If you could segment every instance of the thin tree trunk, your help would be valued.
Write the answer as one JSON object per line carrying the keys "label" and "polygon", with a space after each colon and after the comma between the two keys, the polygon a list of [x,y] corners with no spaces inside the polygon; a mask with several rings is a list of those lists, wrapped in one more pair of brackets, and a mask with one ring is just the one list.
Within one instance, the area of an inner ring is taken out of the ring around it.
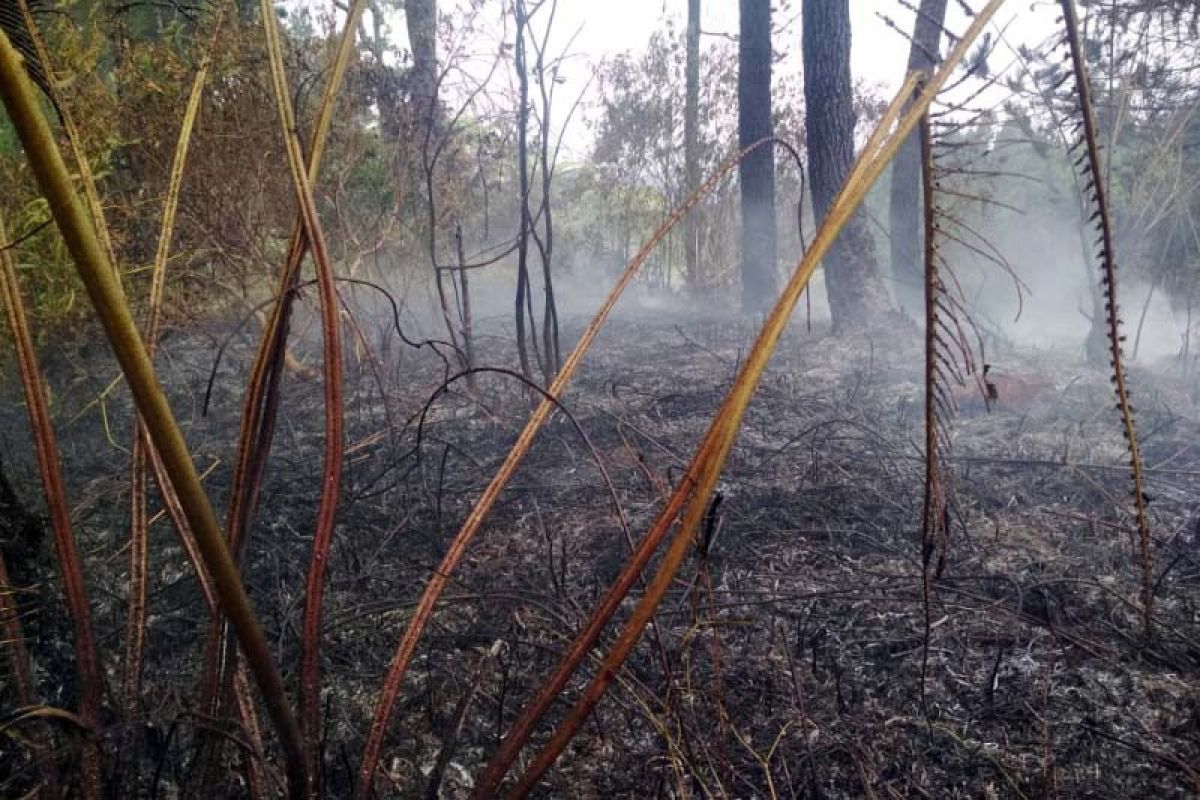
{"label": "thin tree trunk", "polygon": [[[922,301],[921,233],[919,199],[919,184],[920,174],[918,137],[915,132],[906,140],[893,162],[891,183],[889,216],[890,262],[897,300],[904,311],[914,316],[919,313]],[[922,0],[916,15],[906,73],[919,70],[928,71],[940,62],[940,42],[948,0]]]}
{"label": "thin tree trunk", "polygon": [[[461,224],[457,224],[455,232],[456,246],[456,252],[459,266],[458,273],[461,295],[462,346],[465,358],[465,368],[472,371],[475,366],[473,339],[473,328],[469,281],[469,271],[465,254]],[[467,376],[468,389],[474,394],[477,388],[476,375],[473,373]]]}
{"label": "thin tree trunk", "polygon": [[[754,312],[765,310],[774,298],[776,291],[776,227],[774,205],[774,156],[771,147],[760,147],[740,163],[742,215],[741,250],[742,297],[743,311]],[[739,112],[739,145],[744,148],[772,134],[771,69],[772,65],[770,0],[740,0],[739,78],[738,82]]]}
{"label": "thin tree trunk", "polygon": [[1156,280],[1150,286],[1139,317],[1131,360],[1137,361],[1140,349],[1140,345],[1142,340],[1142,335],[1149,308],[1158,284]]}
{"label": "thin tree trunk", "polygon": [[[544,362],[543,366],[545,385],[550,386],[561,365],[561,355],[559,345],[559,324],[551,270],[554,239],[553,217],[551,199],[552,168],[550,150],[551,129],[550,125],[551,101],[545,69],[545,40],[538,50],[536,68],[542,106],[540,135],[541,189],[541,214],[544,226],[544,234],[539,247],[539,252],[542,268],[544,298],[542,331]],[[552,26],[556,7],[552,6],[545,38],[549,38],[549,26]]]}
{"label": "thin tree trunk", "polygon": [[[691,193],[700,184],[699,143],[699,57],[701,0],[688,0],[688,11],[686,41],[686,67],[685,132],[685,196]],[[698,209],[693,209],[684,220],[684,253],[687,284],[691,287],[697,286],[700,278],[698,244]]]}
{"label": "thin tree trunk", "polygon": [[[528,160],[528,99],[529,93],[526,54],[525,32],[527,19],[523,0],[517,0],[516,5],[515,67],[517,71],[519,84],[518,133],[518,173],[521,221],[517,245],[517,282],[515,302],[515,317],[518,352],[522,374],[529,380],[533,379],[526,338],[526,304],[529,296],[528,251],[531,223],[528,201],[529,193]],[[529,323],[534,324],[531,309]]]}
{"label": "thin tree trunk", "polygon": [[413,60],[411,76],[411,94],[421,127],[427,129],[433,126],[436,115],[438,99],[437,94],[437,0],[406,0],[405,11],[410,48]]}
{"label": "thin tree trunk", "polygon": [[[856,123],[850,65],[851,32],[848,0],[804,0],[802,9],[804,78],[810,181],[815,215],[818,221],[823,219],[849,174],[854,160],[854,132]],[[824,260],[825,277],[834,330],[840,332],[861,329],[891,310],[890,299],[880,279],[874,242],[860,210],[848,223]]]}

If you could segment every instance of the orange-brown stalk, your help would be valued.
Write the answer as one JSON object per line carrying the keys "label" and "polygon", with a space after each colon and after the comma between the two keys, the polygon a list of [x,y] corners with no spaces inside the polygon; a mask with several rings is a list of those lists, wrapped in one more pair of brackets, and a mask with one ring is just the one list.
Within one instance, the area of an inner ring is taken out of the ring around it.
{"label": "orange-brown stalk", "polygon": [[[670,497],[654,524],[627,561],[620,574],[601,600],[553,673],[543,684],[534,698],[508,732],[477,785],[474,798],[485,798],[495,792],[504,776],[541,719],[583,661],[669,531],[687,500],[699,465],[710,459],[712,446],[710,440],[706,438],[695,455],[683,480]],[[881,139],[880,131],[886,130],[899,115],[899,105],[894,104],[888,111],[876,132],[867,143],[866,152],[874,153]],[[915,79],[910,79],[905,88],[907,95],[915,88]],[[736,157],[739,161],[748,151],[744,151]],[[731,170],[737,163],[733,163],[725,165]]]}
{"label": "orange-brown stalk", "polygon": [[338,315],[338,301],[333,272],[302,151],[289,90],[273,0],[262,0],[260,4],[280,123],[285,140],[294,187],[304,222],[304,230],[315,261],[323,338],[325,449],[320,498],[307,579],[303,626],[299,701],[301,730],[304,738],[308,768],[308,796],[316,799],[321,787],[320,742],[320,671],[321,609],[339,494],[344,443],[343,429],[342,361]]}
{"label": "orange-brown stalk", "polygon": [[[977,15],[952,52],[906,112],[901,114],[919,76],[913,76],[895,97],[817,231],[813,244],[797,266],[767,320],[688,470],[687,478],[677,487],[676,496],[690,496],[673,540],[664,554],[654,578],[582,696],[547,744],[509,792],[508,798],[523,798],[559,757],[603,695],[636,644],[686,556],[739,429],[742,418],[775,347],[806,284],[836,237],[861,203],[869,189],[911,133],[976,37],[1005,0],[993,0]],[[655,528],[669,526],[674,517],[666,518],[666,510],[655,522]]]}
{"label": "orange-brown stalk", "polygon": [[[74,647],[80,694],[79,716],[87,727],[94,730],[99,720],[101,685],[97,652],[83,570],[71,527],[70,512],[62,477],[59,451],[49,413],[49,405],[14,266],[9,251],[5,248],[0,254],[0,286],[16,353],[19,371],[35,443],[35,450],[45,498],[51,522],[57,556],[62,573],[66,602],[74,628]],[[91,742],[83,747],[81,789],[86,798],[99,798],[101,774],[98,748]],[[6,37],[0,34],[0,51],[6,47],[13,53]],[[8,240],[0,225],[0,241]]]}
{"label": "orange-brown stalk", "polygon": [[0,94],[39,186],[44,195],[129,386],[135,402],[191,526],[224,610],[234,627],[280,737],[293,792],[305,786],[303,750],[300,733],[290,709],[282,679],[228,549],[181,432],[160,385],[119,285],[112,265],[97,236],[94,224],[79,201],[71,177],[24,69],[21,59],[6,36],[0,36]]}
{"label": "orange-brown stalk", "polygon": [[456,534],[438,568],[432,574],[389,667],[379,698],[359,769],[357,795],[364,800],[370,796],[373,773],[379,758],[390,717],[407,669],[422,633],[432,615],[436,603],[490,510],[531,446],[535,436],[556,406],[554,399],[562,394],[619,298],[658,245],[686,214],[714,190],[719,183],[734,170],[744,157],[761,146],[780,143],[775,139],[765,139],[751,145],[728,159],[666,219],[632,259],[576,345],[566,359],[543,399],[530,417],[506,458]]}
{"label": "orange-brown stalk", "polygon": [[[13,585],[2,553],[0,553],[0,627],[8,647],[13,685],[18,702],[25,707],[34,707],[36,702],[30,661],[15,595],[17,590]],[[14,341],[18,341],[17,325],[13,324],[16,314],[23,317],[19,327],[25,328],[16,274],[3,223],[0,221],[0,289],[14,335]],[[57,770],[46,748],[47,743],[39,734],[30,738],[43,774],[45,788],[52,794],[57,791]]]}
{"label": "orange-brown stalk", "polygon": [[[284,368],[287,330],[300,269],[309,248],[304,213],[300,210],[294,223],[274,305],[264,328],[263,336],[252,367],[243,403],[226,524],[229,547],[236,557],[242,550],[257,500],[274,430],[279,383]],[[365,0],[355,0],[348,13],[328,80],[323,91],[308,149],[307,175],[310,183],[317,180],[333,115],[335,101],[346,73],[358,24],[365,9]],[[232,655],[221,625],[213,625],[208,634],[202,676],[202,706],[216,716],[222,688],[227,682],[222,676],[232,669]]]}
{"label": "orange-brown stalk", "polygon": [[[139,417],[132,450],[130,552],[124,693],[126,720],[132,723],[141,716],[141,694],[145,632],[149,524],[148,501],[148,464],[153,460],[164,506],[195,569],[207,598],[211,593],[211,589],[190,529],[158,459],[148,457],[149,439]],[[218,10],[209,42],[195,76],[183,118],[170,174],[167,194],[163,206],[159,238],[153,268],[143,338],[149,357],[154,358],[160,324],[167,264],[174,232],[174,223],[191,136],[205,85],[215,42],[220,31],[226,7],[224,3]],[[137,769],[130,769],[130,780],[136,781]],[[134,757],[129,763],[137,765]]]}
{"label": "orange-brown stalk", "polygon": [[941,415],[939,371],[939,299],[944,290],[937,266],[937,256],[934,160],[930,120],[927,113],[921,118],[919,146],[924,228],[925,380],[924,414],[925,418],[925,472],[921,532],[922,573],[921,578],[924,625],[920,686],[921,703],[925,707],[929,649],[931,636],[935,550],[939,550],[937,561],[939,572],[946,556],[946,490],[941,463]]}

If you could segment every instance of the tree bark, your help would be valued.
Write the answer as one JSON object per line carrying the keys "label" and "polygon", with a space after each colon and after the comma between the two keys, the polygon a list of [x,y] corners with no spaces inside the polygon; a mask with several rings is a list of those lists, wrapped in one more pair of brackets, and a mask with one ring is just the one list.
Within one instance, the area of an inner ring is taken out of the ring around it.
{"label": "tree bark", "polygon": [[429,129],[435,119],[438,101],[437,46],[437,0],[406,0],[405,13],[409,42],[413,60],[411,72],[410,91],[414,108],[421,128]]}
{"label": "tree bark", "polygon": [[[896,297],[902,309],[915,319],[919,316],[922,302],[922,251],[919,200],[920,171],[918,138],[915,132],[905,142],[893,162],[889,210],[890,262]],[[906,73],[921,70],[928,71],[940,61],[940,42],[948,0],[922,0],[917,12]]]}
{"label": "tree bark", "polygon": [[[518,351],[522,374],[528,380],[534,380],[526,334],[526,313],[530,327],[537,326],[533,313],[528,265],[528,250],[533,222],[529,204],[528,139],[529,105],[529,86],[526,47],[526,28],[528,19],[523,0],[517,0],[515,7],[516,27],[514,56],[519,88],[518,103],[518,174],[521,214],[521,224],[517,241],[517,282],[514,308]],[[536,350],[537,335],[535,329],[528,335]]]}
{"label": "tree bark", "polygon": [[[804,0],[802,8],[804,80],[807,143],[811,191],[816,218],[822,221],[849,174],[854,160],[854,136],[856,121],[850,67],[851,32],[848,0]],[[825,277],[834,330],[844,332],[865,327],[891,309],[891,301],[880,279],[874,242],[860,210],[846,225],[824,261]]]}
{"label": "tree bark", "polygon": [[[742,218],[741,247],[742,301],[743,310],[750,312],[765,310],[773,300],[776,292],[776,226],[774,206],[774,155],[771,147],[764,145],[740,163]],[[740,23],[738,92],[739,100],[739,144],[744,148],[772,134],[771,70],[772,65],[770,0],[739,0]]]}
{"label": "tree bark", "polygon": [[399,96],[399,87],[398,72],[386,63],[384,55],[387,45],[383,15],[377,3],[372,1],[368,7],[371,13],[371,27],[369,33],[364,22],[360,22],[360,39],[372,58],[371,67],[368,74],[377,107],[379,112],[380,126],[384,139],[389,142],[395,142],[401,134],[402,108]]}
{"label": "tree bark", "polygon": [[[699,160],[698,124],[699,104],[699,55],[701,0],[688,0],[688,11],[686,41],[686,67],[685,130],[685,197],[697,188],[701,180]],[[699,267],[697,209],[693,209],[684,220],[684,252],[686,271],[686,281],[689,287],[696,287],[699,283]]]}

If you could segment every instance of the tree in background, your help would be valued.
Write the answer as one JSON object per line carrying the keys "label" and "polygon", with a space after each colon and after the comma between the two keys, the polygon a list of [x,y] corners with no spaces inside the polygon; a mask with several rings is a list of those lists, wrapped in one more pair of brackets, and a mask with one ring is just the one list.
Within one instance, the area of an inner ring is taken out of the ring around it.
{"label": "tree in background", "polygon": [[[684,30],[676,31],[668,17],[662,30],[653,34],[644,53],[619,55],[598,69],[597,87],[600,100],[593,112],[595,143],[588,162],[577,167],[588,178],[563,188],[565,192],[585,191],[579,212],[560,215],[570,240],[583,242],[587,252],[575,254],[578,263],[601,263],[609,272],[625,265],[638,247],[687,195],[735,151],[738,145],[738,44],[732,38],[701,31],[695,157],[698,177],[693,184],[686,174],[686,42]],[[740,188],[735,180],[722,183],[684,219],[695,222],[696,270],[688,282],[699,294],[740,285]],[[800,250],[793,199],[799,197],[803,182],[794,161],[784,158],[775,164],[775,195],[788,200],[776,204],[777,249],[789,259]],[[640,281],[662,288],[679,288],[688,274],[684,225],[680,225],[650,257]],[[773,124],[780,130],[797,131],[803,126],[800,75],[774,80],[772,103]],[[564,196],[564,212],[572,203]],[[592,204],[603,195],[608,201]]]}
{"label": "tree in background", "polygon": [[[741,256],[742,304],[744,311],[760,311],[768,307],[776,292],[776,243],[774,154],[771,147],[761,147],[742,161],[739,168],[742,204]],[[771,12],[769,0],[740,0],[739,76],[738,80],[739,146],[744,148],[773,134],[771,86],[772,59],[771,38]]]}
{"label": "tree in background", "polygon": [[[848,0],[804,0],[802,7],[804,88],[806,103],[806,126],[810,181],[815,214],[818,220],[823,219],[849,173],[854,161],[855,108],[850,68],[851,31]],[[846,226],[824,261],[825,278],[834,329],[840,332],[861,328],[891,309],[890,299],[880,279],[874,243],[860,211]]]}
{"label": "tree in background", "polygon": [[406,0],[405,15],[412,60],[412,67],[409,78],[410,93],[422,127],[432,127],[438,102],[437,35],[437,0]]}
{"label": "tree in background", "polygon": [[[686,191],[693,191],[700,183],[699,125],[700,35],[701,0],[688,0],[688,9],[686,39],[686,67],[685,129],[684,138]],[[684,247],[687,283],[693,287],[697,284],[699,275],[698,220],[696,214],[689,214],[684,223]]]}
{"label": "tree in background", "polygon": [[[915,133],[906,140],[892,165],[889,220],[891,274],[894,281],[896,297],[902,309],[910,314],[918,314],[922,304],[921,227],[919,203],[920,189],[919,138]],[[922,0],[916,14],[907,65],[907,73],[919,70],[929,72],[940,60],[940,42],[948,1],[944,0]]]}

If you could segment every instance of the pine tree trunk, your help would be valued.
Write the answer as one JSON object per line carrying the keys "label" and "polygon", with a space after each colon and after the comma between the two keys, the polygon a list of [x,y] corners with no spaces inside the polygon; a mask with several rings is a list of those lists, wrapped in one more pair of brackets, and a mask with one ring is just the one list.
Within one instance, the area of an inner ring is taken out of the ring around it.
{"label": "pine tree trunk", "polygon": [[[774,205],[774,153],[770,146],[763,146],[742,161],[740,167],[742,214],[741,257],[743,311],[752,312],[766,310],[776,294],[776,229]],[[740,0],[739,79],[739,143],[743,148],[772,134],[771,73],[772,65],[770,0]]]}
{"label": "pine tree trunk", "polygon": [[[695,190],[700,182],[698,128],[699,100],[699,56],[701,0],[688,0],[688,13],[686,43],[686,67],[685,132],[685,195]],[[698,223],[697,217],[698,209],[694,209],[684,220],[684,251],[687,283],[691,288],[699,284]]]}
{"label": "pine tree trunk", "polygon": [[437,9],[436,0],[406,0],[405,11],[409,43],[413,61],[412,65],[410,91],[420,130],[431,127],[436,116],[438,99],[437,48]]}
{"label": "pine tree trunk", "polygon": [[[822,220],[850,172],[854,159],[855,108],[849,61],[851,36],[848,0],[803,0],[803,50],[807,140],[810,180],[815,216]],[[848,223],[824,261],[825,277],[834,330],[842,332],[863,328],[891,310],[891,301],[880,279],[874,241],[860,211]]]}

